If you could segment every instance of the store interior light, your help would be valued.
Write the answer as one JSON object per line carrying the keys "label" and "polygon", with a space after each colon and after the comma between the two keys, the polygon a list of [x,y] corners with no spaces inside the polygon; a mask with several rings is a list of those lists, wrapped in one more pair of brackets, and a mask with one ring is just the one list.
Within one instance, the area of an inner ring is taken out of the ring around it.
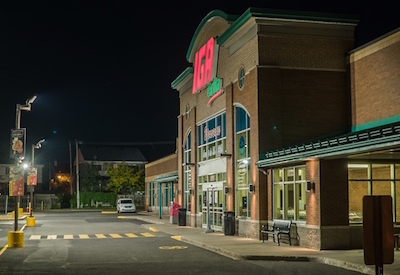
{"label": "store interior light", "polygon": [[368,164],[348,164],[348,168],[368,168]]}

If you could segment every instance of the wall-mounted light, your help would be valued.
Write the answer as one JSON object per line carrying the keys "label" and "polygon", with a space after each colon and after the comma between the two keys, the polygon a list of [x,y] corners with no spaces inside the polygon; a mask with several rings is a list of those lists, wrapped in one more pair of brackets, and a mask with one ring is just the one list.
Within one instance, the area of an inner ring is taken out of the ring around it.
{"label": "wall-mounted light", "polygon": [[183,168],[185,166],[193,166],[196,164],[194,163],[182,163]]}
{"label": "wall-mounted light", "polygon": [[314,191],[315,189],[315,182],[309,181],[307,181],[306,184],[306,188],[307,192]]}
{"label": "wall-mounted light", "polygon": [[255,192],[255,185],[251,184],[249,186],[249,191],[251,192]]}
{"label": "wall-mounted light", "polygon": [[189,191],[190,195],[194,195],[194,189],[190,189]]}
{"label": "wall-mounted light", "polygon": [[229,187],[225,187],[224,189],[224,193],[227,194],[229,193],[230,188]]}

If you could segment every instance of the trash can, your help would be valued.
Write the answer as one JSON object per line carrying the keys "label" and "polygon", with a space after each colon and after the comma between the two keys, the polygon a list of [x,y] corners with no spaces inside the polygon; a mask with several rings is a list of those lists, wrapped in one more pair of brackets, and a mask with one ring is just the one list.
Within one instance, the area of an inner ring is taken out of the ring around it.
{"label": "trash can", "polygon": [[227,235],[235,235],[235,213],[231,211],[227,211],[229,212],[224,212],[224,234]]}
{"label": "trash can", "polygon": [[186,209],[184,208],[179,208],[178,217],[178,222],[179,226],[186,226]]}

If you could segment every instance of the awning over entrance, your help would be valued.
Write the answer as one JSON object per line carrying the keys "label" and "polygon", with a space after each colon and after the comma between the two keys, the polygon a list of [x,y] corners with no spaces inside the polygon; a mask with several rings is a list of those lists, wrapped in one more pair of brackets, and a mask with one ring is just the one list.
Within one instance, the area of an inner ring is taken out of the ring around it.
{"label": "awning over entrance", "polygon": [[392,124],[355,132],[351,132],[341,136],[335,137],[321,141],[312,142],[300,145],[294,147],[284,148],[268,152],[264,155],[260,155],[260,159],[256,164],[259,168],[273,166],[288,164],[315,158],[322,158],[352,156],[356,156],[369,153],[379,154],[380,158],[393,158],[396,153],[400,160],[400,123]]}
{"label": "awning over entrance", "polygon": [[173,173],[159,176],[153,181],[156,183],[163,183],[168,182],[177,181],[178,177],[178,173],[176,172],[177,173]]}

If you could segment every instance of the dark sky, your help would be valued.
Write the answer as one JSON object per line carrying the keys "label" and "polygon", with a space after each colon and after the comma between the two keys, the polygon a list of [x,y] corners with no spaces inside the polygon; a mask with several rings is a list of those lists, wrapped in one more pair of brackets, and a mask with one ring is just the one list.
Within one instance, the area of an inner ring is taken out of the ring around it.
{"label": "dark sky", "polygon": [[56,1],[7,1],[13,4],[0,4],[0,162],[9,162],[10,129],[15,128],[15,111],[17,102],[21,104],[35,93],[38,97],[30,112],[21,112],[21,127],[27,128],[27,151],[30,156],[31,146],[43,137],[47,139],[40,152],[35,150],[35,156],[42,160],[55,158],[59,160],[68,159],[68,141],[80,140],[88,142],[123,142],[138,143],[149,142],[170,143],[165,146],[148,146],[154,153],[149,159],[173,153],[177,134],[177,116],[179,112],[179,100],[177,92],[171,89],[170,84],[188,65],[185,56],[195,30],[202,19],[212,10],[219,9],[229,14],[243,14],[248,7],[276,9],[301,10],[356,15],[360,21],[355,33],[357,47],[400,26],[400,17],[395,0],[374,1],[375,5],[362,3],[370,1],[171,1]]}

